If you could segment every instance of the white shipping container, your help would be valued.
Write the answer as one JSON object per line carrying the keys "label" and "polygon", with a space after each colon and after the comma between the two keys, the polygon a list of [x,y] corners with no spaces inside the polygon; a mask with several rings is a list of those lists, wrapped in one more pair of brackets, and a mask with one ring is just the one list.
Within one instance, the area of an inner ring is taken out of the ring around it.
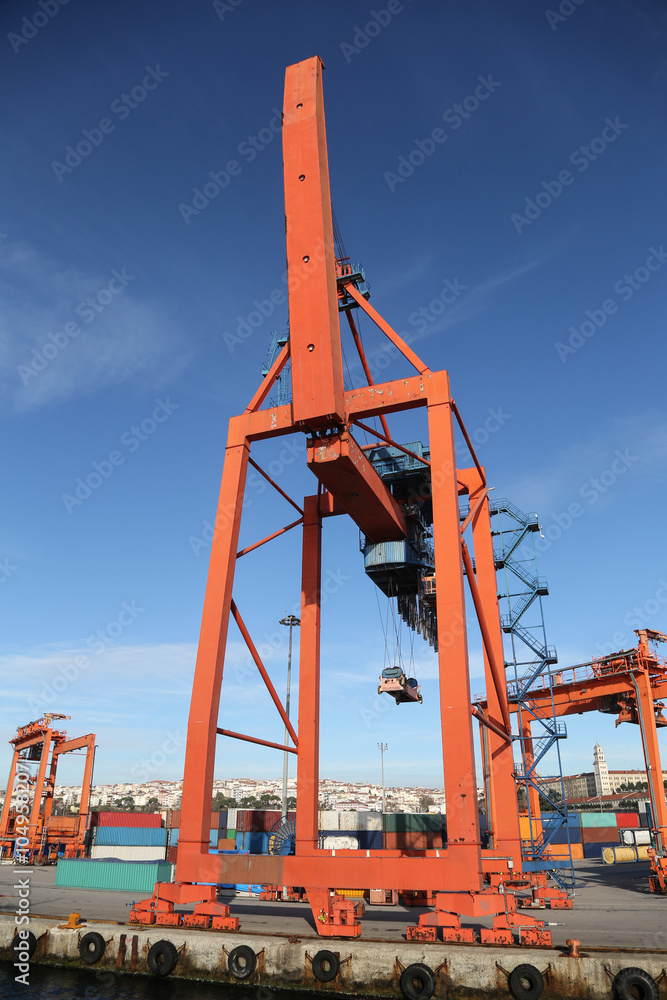
{"label": "white shipping container", "polygon": [[320,823],[319,830],[336,830],[340,829],[339,824],[339,813],[336,811],[322,810],[320,814]]}
{"label": "white shipping container", "polygon": [[379,812],[370,811],[358,813],[359,830],[375,831],[382,831],[382,814]]}
{"label": "white shipping container", "polygon": [[335,850],[342,849],[358,849],[358,842],[356,838],[351,836],[332,836],[323,837],[323,849]]}
{"label": "white shipping container", "polygon": [[142,861],[165,860],[166,854],[166,848],[157,846],[92,846],[90,854],[91,859],[98,859],[113,858],[124,861]]}
{"label": "white shipping container", "polygon": [[359,814],[355,811],[343,811],[339,812],[339,819],[338,830],[354,831],[359,829]]}
{"label": "white shipping container", "polygon": [[237,828],[237,808],[227,809],[227,829],[236,830]]}

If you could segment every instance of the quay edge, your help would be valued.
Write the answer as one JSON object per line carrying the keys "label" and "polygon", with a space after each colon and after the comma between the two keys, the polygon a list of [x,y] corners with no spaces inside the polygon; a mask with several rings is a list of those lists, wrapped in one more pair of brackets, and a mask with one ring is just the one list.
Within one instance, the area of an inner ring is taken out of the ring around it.
{"label": "quay edge", "polygon": [[[566,949],[513,946],[499,946],[367,940],[321,939],[316,936],[250,932],[227,933],[218,931],[94,921],[83,922],[73,929],[63,926],[64,921],[51,918],[30,917],[30,929],[38,942],[30,963],[121,974],[152,975],[147,960],[149,949],[158,941],[170,941],[178,952],[178,961],[170,977],[254,986],[325,991],[353,995],[400,996],[400,977],[403,969],[414,963],[425,963],[435,974],[435,997],[504,998],[511,996],[507,976],[522,963],[532,965],[544,976],[544,997],[606,1000],[611,996],[613,979],[623,968],[641,968],[658,983],[659,995],[667,995],[667,951],[581,948],[580,958],[569,957]],[[250,946],[257,957],[256,970],[242,982],[232,977],[226,960],[233,949],[241,945]],[[333,982],[318,982],[313,973],[312,960],[321,949],[333,952],[340,960],[340,969]],[[84,963],[79,954],[79,941],[91,930],[101,935],[105,942],[104,956],[94,965]],[[10,946],[16,930],[13,918],[0,917],[0,960],[15,962]]]}

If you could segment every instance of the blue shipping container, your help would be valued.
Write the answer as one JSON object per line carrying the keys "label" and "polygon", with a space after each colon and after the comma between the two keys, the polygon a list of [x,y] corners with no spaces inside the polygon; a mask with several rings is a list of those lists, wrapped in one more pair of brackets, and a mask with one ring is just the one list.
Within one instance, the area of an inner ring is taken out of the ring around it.
{"label": "blue shipping container", "polygon": [[219,817],[219,830],[227,830],[227,818],[228,814],[227,810],[220,810]]}
{"label": "blue shipping container", "polygon": [[219,834],[219,828],[218,827],[210,829],[209,846],[217,848],[218,844]]}
{"label": "blue shipping container", "polygon": [[359,848],[365,850],[379,850],[383,848],[382,837],[382,831],[366,830],[361,830],[356,832],[359,844]]}
{"label": "blue shipping container", "polygon": [[169,846],[177,846],[179,838],[179,828],[173,828],[167,832],[169,832],[169,838],[168,842]]}
{"label": "blue shipping container", "polygon": [[259,831],[246,831],[243,835],[243,848],[253,854],[267,854],[268,850],[269,832]]}
{"label": "blue shipping container", "polygon": [[580,828],[569,827],[569,829],[563,826],[554,833],[553,836],[549,837],[549,843],[556,845],[568,843],[568,832],[569,834],[569,843],[574,844],[580,844],[582,841],[582,836]]}
{"label": "blue shipping container", "polygon": [[602,857],[602,849],[609,847],[619,847],[618,841],[614,841],[612,842],[606,842],[583,844],[583,853],[585,859],[597,859]]}
{"label": "blue shipping container", "polygon": [[95,846],[140,846],[151,847],[156,846],[165,847],[167,843],[167,830],[163,828],[104,826],[103,826],[97,826]]}

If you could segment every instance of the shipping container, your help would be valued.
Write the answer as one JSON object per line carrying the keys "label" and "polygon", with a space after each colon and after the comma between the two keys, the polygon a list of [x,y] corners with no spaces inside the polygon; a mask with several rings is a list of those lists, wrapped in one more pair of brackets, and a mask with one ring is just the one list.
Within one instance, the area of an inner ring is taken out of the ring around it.
{"label": "shipping container", "polygon": [[235,808],[231,808],[227,810],[227,828],[237,830],[237,814],[238,810]]}
{"label": "shipping container", "polygon": [[[542,821],[547,825],[556,822],[561,823],[562,819],[561,814],[556,812],[542,812],[541,815]],[[567,816],[567,826],[580,827],[579,817],[579,813],[572,811],[568,811]]]}
{"label": "shipping container", "polygon": [[166,825],[170,828],[179,828],[181,820],[181,810],[179,809],[177,810],[171,810],[168,814],[167,823]]}
{"label": "shipping container", "polygon": [[165,861],[155,861],[151,863],[130,863],[119,861],[102,861],[86,859],[60,859],[57,864],[55,886],[60,887],[110,890],[152,893],[156,882],[169,882],[172,878],[172,865]]}
{"label": "shipping container", "polygon": [[330,850],[357,849],[359,847],[357,838],[354,834],[354,831],[351,831],[346,834],[340,832],[321,837],[320,840],[323,849]]}
{"label": "shipping container", "polygon": [[617,827],[616,814],[611,812],[582,812],[580,815],[580,825],[582,828],[605,827]]}
{"label": "shipping container", "polygon": [[91,815],[91,825],[104,826],[151,827],[161,827],[162,823],[162,818],[160,813],[122,812],[93,812]]}
{"label": "shipping container", "polygon": [[98,846],[157,846],[166,847],[168,831],[161,828],[100,826],[95,829],[94,843]]}
{"label": "shipping container", "polygon": [[630,813],[616,813],[617,826],[620,828],[635,828],[639,827],[639,814],[635,812]]}
{"label": "shipping container", "polygon": [[614,842],[583,843],[583,851],[584,859],[601,859],[602,851],[606,848],[614,848],[619,846],[618,841]]}
{"label": "shipping container", "polygon": [[328,810],[321,810],[318,817],[319,829],[325,830],[330,830],[334,831],[339,829],[339,815],[338,811]]}
{"label": "shipping container", "polygon": [[367,829],[357,831],[359,848],[365,850],[379,850],[383,848],[383,835],[381,830]]}
{"label": "shipping container", "polygon": [[393,850],[429,850],[442,848],[442,836],[441,831],[414,831],[387,832],[385,835],[385,848]]}
{"label": "shipping container", "polygon": [[219,838],[217,846],[218,850],[235,850],[235,838]]}
{"label": "shipping container", "polygon": [[582,843],[572,843],[569,853],[567,849],[567,845],[550,845],[546,850],[547,856],[556,859],[567,860],[571,857],[573,861],[584,859],[583,849],[584,850]]}
{"label": "shipping container", "polygon": [[582,843],[582,832],[580,828],[568,827],[563,826],[551,835],[548,830],[544,832],[548,838],[550,844],[555,845],[567,844],[569,835],[569,842],[578,844]]}
{"label": "shipping container", "polygon": [[227,838],[230,839],[235,839],[237,834],[237,830],[234,828],[228,827],[227,832]]}
{"label": "shipping container", "polygon": [[168,843],[169,847],[178,845],[179,835],[179,828],[174,829],[170,829],[168,832]]}
{"label": "shipping container", "polygon": [[355,811],[340,811],[338,818],[338,829],[341,831],[355,831],[359,829],[359,814]]}
{"label": "shipping container", "polygon": [[623,844],[631,846],[638,845],[649,845],[651,842],[651,835],[649,830],[630,828],[632,829],[619,830],[620,837]]}
{"label": "shipping container", "polygon": [[619,838],[618,829],[615,825],[614,827],[586,827],[581,829],[582,843],[586,844],[595,843],[614,843],[618,845],[620,843]]}
{"label": "shipping container", "polygon": [[219,815],[219,820],[218,829],[227,829],[227,809],[224,810],[220,810]]}
{"label": "shipping container", "polygon": [[166,855],[166,860],[172,864],[176,864],[177,858],[177,846],[171,846],[167,848]]}
{"label": "shipping container", "polygon": [[[242,849],[249,851],[250,854],[264,854],[268,853],[268,847],[269,833],[265,831],[247,831],[242,834]],[[238,832],[236,843],[238,844]]]}
{"label": "shipping container", "polygon": [[103,845],[91,847],[91,859],[115,859],[123,861],[135,861],[164,860],[166,856],[166,846],[140,846],[118,845],[110,846]]}
{"label": "shipping container", "polygon": [[442,818],[440,814],[430,813],[413,814],[409,813],[387,813],[384,817],[384,828],[386,832],[440,832],[442,828]]}

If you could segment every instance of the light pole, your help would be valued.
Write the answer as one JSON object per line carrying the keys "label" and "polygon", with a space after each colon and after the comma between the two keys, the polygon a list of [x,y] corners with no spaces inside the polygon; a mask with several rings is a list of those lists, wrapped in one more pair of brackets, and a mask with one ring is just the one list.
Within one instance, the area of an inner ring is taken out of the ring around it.
{"label": "light pole", "polygon": [[385,794],[384,771],[384,753],[388,748],[388,743],[377,743],[377,746],[381,753],[381,764],[382,786],[382,811],[383,817],[385,812]]}
{"label": "light pole", "polygon": [[[300,625],[300,619],[293,615],[290,615],[280,620],[279,624],[289,627],[288,661],[285,712],[288,718],[290,713],[291,664],[292,652],[292,632],[294,627]],[[284,751],[282,791],[282,819],[285,820],[287,816],[287,792],[289,751]],[[285,730],[285,744],[287,747],[290,736],[287,728]]]}

